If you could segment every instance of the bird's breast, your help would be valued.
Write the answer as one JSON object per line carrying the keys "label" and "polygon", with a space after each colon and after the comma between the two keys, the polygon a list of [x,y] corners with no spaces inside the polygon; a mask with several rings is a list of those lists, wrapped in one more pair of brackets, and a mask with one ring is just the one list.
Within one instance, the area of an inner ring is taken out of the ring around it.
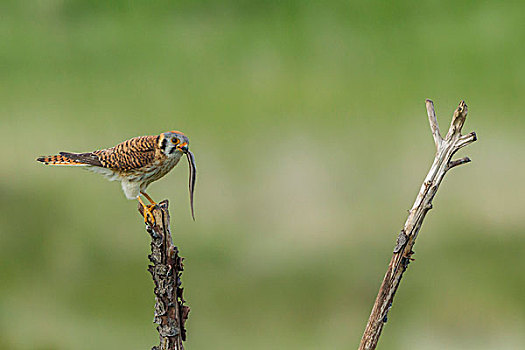
{"label": "bird's breast", "polygon": [[128,173],[126,177],[128,181],[139,182],[145,183],[146,185],[161,178],[171,171],[180,160],[180,156],[174,156],[170,157],[167,157],[155,160],[152,163]]}

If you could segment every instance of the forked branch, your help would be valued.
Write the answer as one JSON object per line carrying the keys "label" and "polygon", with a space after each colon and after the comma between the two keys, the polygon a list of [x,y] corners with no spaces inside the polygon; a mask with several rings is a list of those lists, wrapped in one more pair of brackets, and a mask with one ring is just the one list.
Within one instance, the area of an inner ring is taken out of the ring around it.
{"label": "forked branch", "polygon": [[414,253],[412,249],[426,214],[432,207],[432,201],[446,172],[455,167],[470,162],[468,157],[452,160],[453,155],[460,149],[477,140],[475,132],[465,135],[461,135],[461,131],[465,122],[468,110],[465,102],[461,101],[454,113],[450,127],[445,137],[441,136],[432,100],[426,99],[426,107],[431,130],[437,150],[434,161],[421,187],[414,204],[410,211],[404,226],[397,239],[392,258],[389,264],[359,346],[360,350],[371,350],[376,348],[382,329],[387,320],[387,315],[392,305],[394,296],[400,283],[403,274],[411,260],[411,257]]}
{"label": "forked branch", "polygon": [[[146,228],[151,238],[151,253],[148,257],[152,264],[147,267],[153,278],[155,298],[154,323],[158,324],[157,329],[159,333],[160,344],[151,350],[184,350],[183,342],[186,338],[186,332],[184,327],[190,308],[184,304],[183,293],[180,279],[183,269],[182,259],[178,253],[178,249],[173,245],[170,228],[170,219],[167,199],[158,204],[152,213],[155,219],[155,225],[149,219]],[[139,203],[138,210],[144,216],[144,208]]]}

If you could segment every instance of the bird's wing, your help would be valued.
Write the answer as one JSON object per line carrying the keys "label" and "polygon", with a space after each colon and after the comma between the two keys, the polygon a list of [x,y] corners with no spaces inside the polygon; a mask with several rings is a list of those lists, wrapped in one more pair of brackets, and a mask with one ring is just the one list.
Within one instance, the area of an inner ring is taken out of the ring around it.
{"label": "bird's wing", "polygon": [[102,167],[108,168],[120,171],[128,171],[134,169],[140,168],[149,164],[153,161],[155,157],[158,139],[158,136],[143,136],[130,139],[119,144],[114,147],[102,150],[94,151],[91,154],[97,157]]}

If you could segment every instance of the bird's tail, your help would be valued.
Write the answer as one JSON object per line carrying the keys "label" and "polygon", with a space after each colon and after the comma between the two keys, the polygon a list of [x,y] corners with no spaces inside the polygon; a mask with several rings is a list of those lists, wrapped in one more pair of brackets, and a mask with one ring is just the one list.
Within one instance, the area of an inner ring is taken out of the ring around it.
{"label": "bird's tail", "polygon": [[81,154],[73,153],[61,152],[57,155],[47,156],[43,156],[36,159],[38,161],[43,163],[47,165],[70,165],[77,166],[94,165],[90,158],[86,157],[88,154]]}

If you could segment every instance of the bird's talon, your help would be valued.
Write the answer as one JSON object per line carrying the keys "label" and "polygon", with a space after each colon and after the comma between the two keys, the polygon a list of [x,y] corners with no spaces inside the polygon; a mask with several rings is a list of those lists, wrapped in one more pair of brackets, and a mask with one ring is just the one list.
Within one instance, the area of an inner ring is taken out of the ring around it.
{"label": "bird's talon", "polygon": [[150,205],[146,205],[144,208],[144,216],[145,224],[148,224],[148,216],[149,218],[150,216],[152,225],[155,225],[155,218],[152,212],[157,206],[157,204],[154,204]]}

